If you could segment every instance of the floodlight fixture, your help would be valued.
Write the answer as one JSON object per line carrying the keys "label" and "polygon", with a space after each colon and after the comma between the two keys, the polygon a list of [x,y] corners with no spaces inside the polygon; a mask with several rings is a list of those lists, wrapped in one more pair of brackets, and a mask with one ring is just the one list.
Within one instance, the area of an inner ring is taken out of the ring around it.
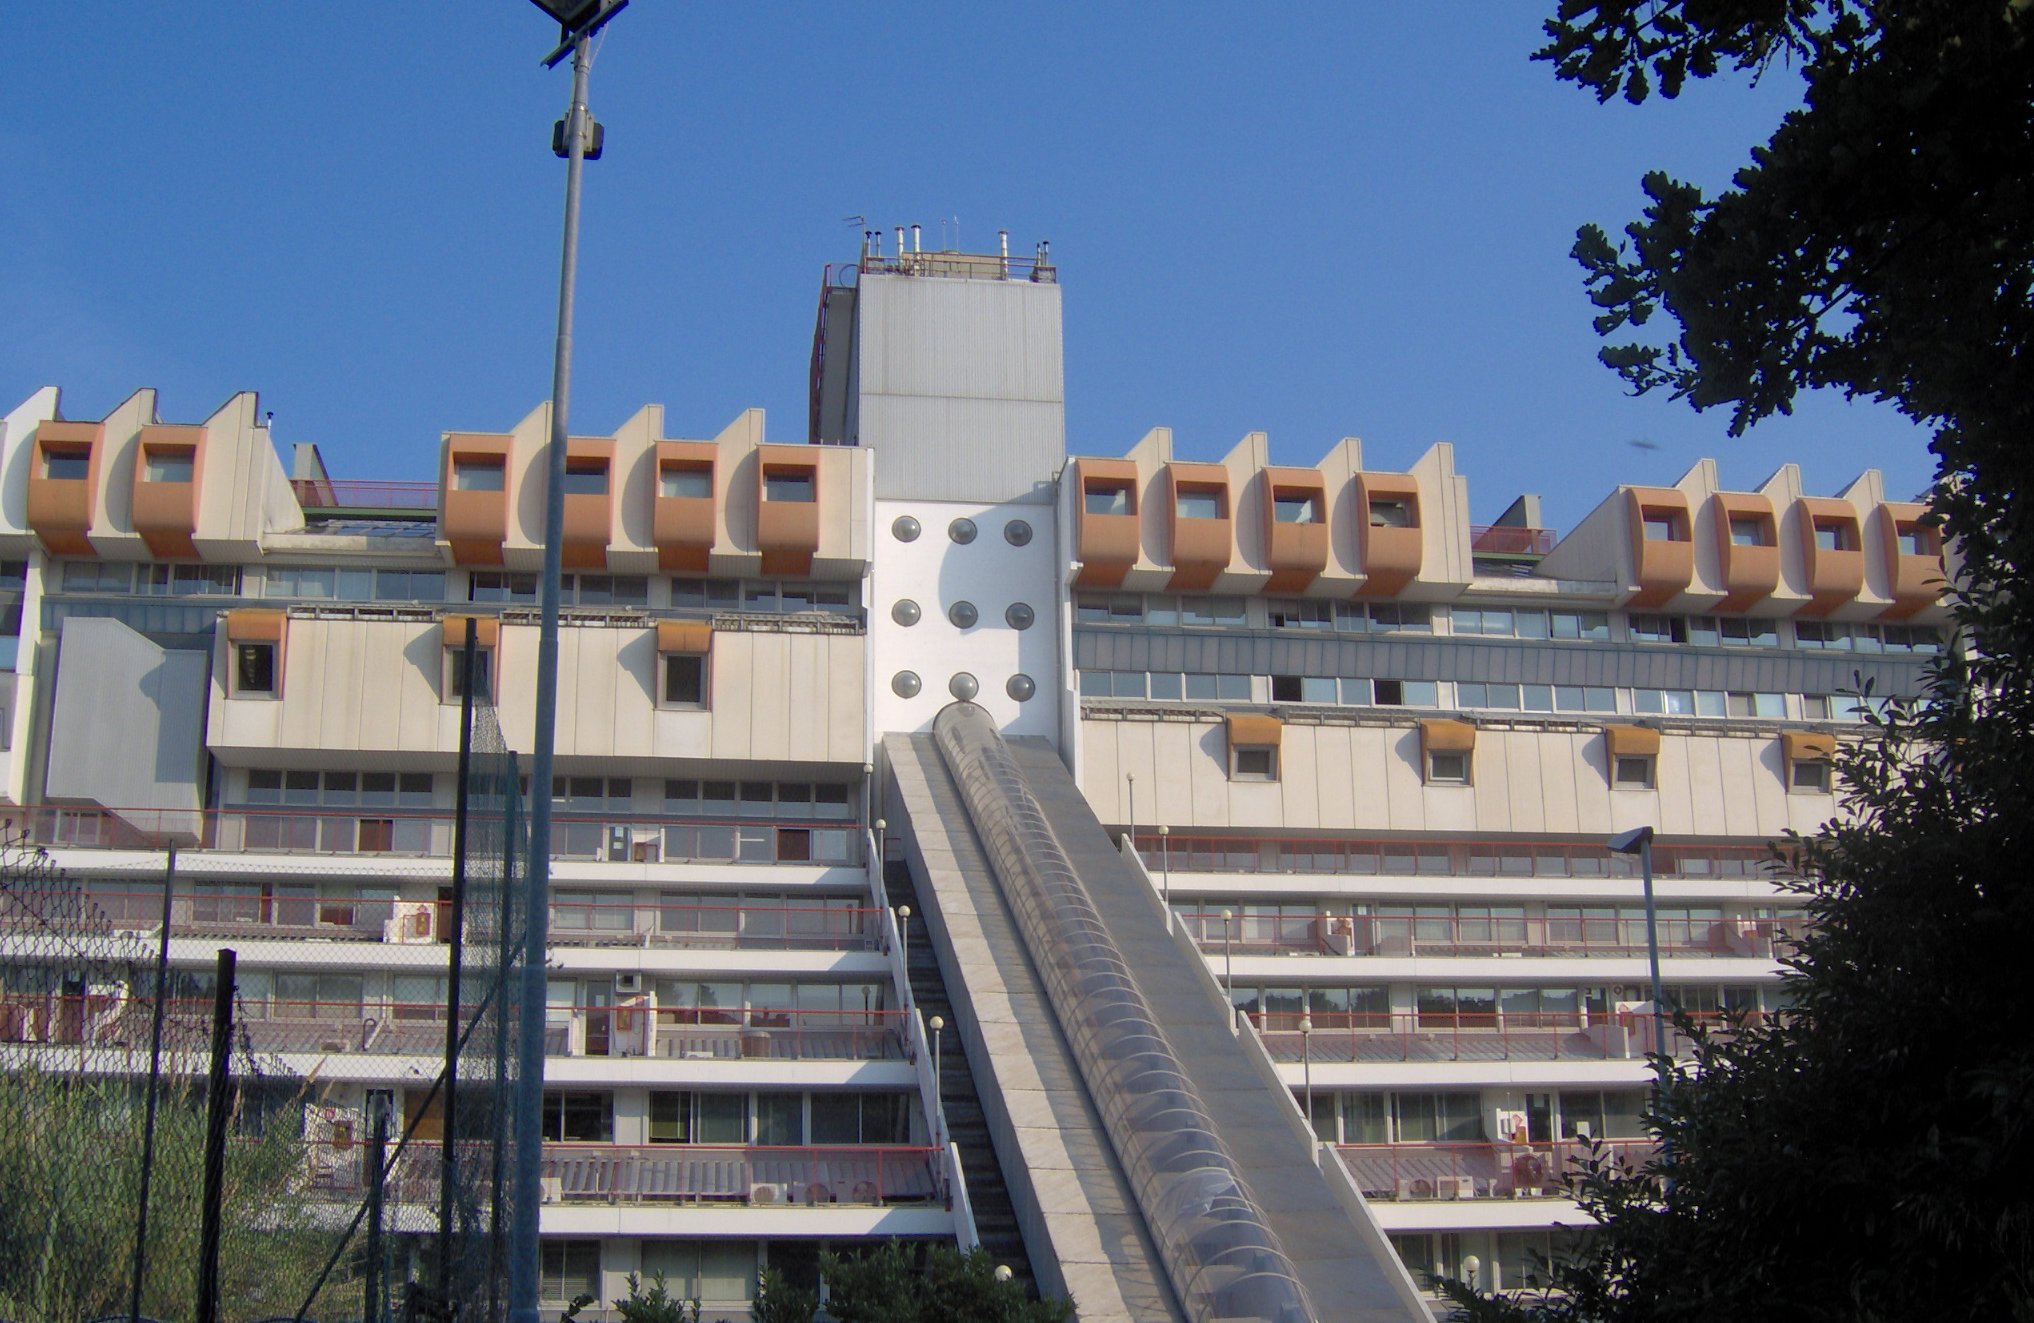
{"label": "floodlight fixture", "polygon": [[535,5],[560,25],[560,43],[543,61],[544,67],[552,67],[569,54],[580,40],[591,35],[610,21],[628,4],[630,0],[531,0]]}
{"label": "floodlight fixture", "polygon": [[1606,846],[1612,853],[1628,855],[1639,853],[1653,838],[1654,830],[1649,824],[1622,833],[1610,839]]}

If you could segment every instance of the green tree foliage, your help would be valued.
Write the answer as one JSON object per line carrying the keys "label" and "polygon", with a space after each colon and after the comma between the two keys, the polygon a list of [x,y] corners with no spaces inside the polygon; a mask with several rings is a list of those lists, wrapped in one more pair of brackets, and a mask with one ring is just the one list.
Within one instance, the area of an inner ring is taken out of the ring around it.
{"label": "green tree foliage", "polygon": [[1798,1009],[1784,1019],[1699,1037],[1693,1066],[1668,1070],[1655,1117],[1666,1153],[1635,1174],[1598,1165],[1577,1191],[1602,1225],[1581,1262],[1551,1267],[1552,1293],[1494,1301],[1452,1285],[1462,1317],[1480,1320],[2034,1319],[2034,985],[2022,964],[2034,950],[2034,674],[2034,614],[2017,569],[2034,562],[2034,514],[2024,500],[2034,449],[2034,14],[2027,0],[1566,0],[1540,53],[1564,80],[1636,103],[1722,71],[1803,78],[1805,99],[1716,197],[1657,172],[1644,180],[1650,204],[1619,246],[1592,225],[1576,244],[1610,365],[1638,392],[1666,390],[1700,408],[1727,407],[1738,432],[1817,386],[1888,401],[1931,430],[1940,468],[1931,506],[1957,544],[1957,618],[1972,652],[1940,661],[1922,702],[1898,705],[1838,760],[1849,818],[1788,849],[1790,878],[1815,921],[1788,976]]}
{"label": "green tree foliage", "polygon": [[857,1257],[823,1255],[821,1269],[827,1292],[827,1312],[842,1323],[1063,1323],[1072,1316],[1071,1306],[1064,1300],[1030,1301],[1019,1282],[996,1280],[993,1259],[980,1246],[964,1255],[950,1246],[934,1246],[920,1271],[915,1255],[895,1240]]}
{"label": "green tree foliage", "polygon": [[[128,1310],[139,1179],[141,1092],[124,1080],[48,1074],[31,1067],[0,1078],[0,1317],[30,1322],[73,1323]],[[219,1281],[229,1318],[294,1313],[332,1247],[331,1235],[315,1226],[309,1202],[302,1194],[306,1156],[292,1108],[254,1135],[241,1134],[227,1144]],[[194,1080],[166,1080],[157,1125],[143,1314],[173,1320],[194,1316],[201,1217],[203,1102]]]}

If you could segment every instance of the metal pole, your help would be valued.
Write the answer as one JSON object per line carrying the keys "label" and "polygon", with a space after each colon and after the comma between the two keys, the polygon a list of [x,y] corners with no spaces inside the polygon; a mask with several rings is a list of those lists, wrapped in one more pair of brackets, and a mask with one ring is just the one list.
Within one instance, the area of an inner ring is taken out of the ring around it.
{"label": "metal pole", "polygon": [[162,923],[159,937],[148,1078],[129,1313],[130,1323],[139,1323],[146,1262],[146,1243],[157,1115],[161,1057],[169,974],[169,950],[176,871],[176,847],[173,841],[168,845],[163,887]]}
{"label": "metal pole", "polygon": [[1302,1035],[1305,1108],[1307,1128],[1315,1141],[1309,1146],[1314,1150],[1315,1162],[1319,1162],[1319,1138],[1315,1125],[1311,1076],[1311,1050],[1310,1039],[1313,1026],[1310,1015],[1302,1017],[1299,1027]]}
{"label": "metal pole", "polygon": [[461,1033],[461,975],[464,951],[472,732],[478,620],[468,616],[459,660],[462,696],[456,784],[446,1010],[443,1121],[440,1148],[437,1273],[436,1288],[445,1307],[452,1306],[453,1237],[457,1183],[458,1087],[458,1058]]}
{"label": "metal pole", "polygon": [[515,863],[516,803],[512,752],[506,759],[509,769],[500,790],[502,798],[502,861],[496,918],[500,929],[499,976],[504,986],[497,987],[496,1028],[494,1047],[495,1073],[491,1113],[492,1151],[488,1283],[488,1320],[500,1318],[501,1292],[504,1286],[503,1227],[508,1160],[507,1144],[512,1115],[508,1084],[508,1059],[515,1046],[510,1039],[513,1017],[507,1002],[506,981],[513,966],[513,925],[510,914]]}
{"label": "metal pole", "polygon": [[220,1309],[218,1269],[222,1220],[225,1144],[232,1105],[230,1067],[236,959],[235,950],[221,947],[217,955],[201,1202],[201,1226],[195,1323],[218,1323]]}
{"label": "metal pole", "polygon": [[946,1132],[943,1102],[942,1054],[944,1021],[942,1017],[935,1015],[930,1021],[933,1037],[934,1061],[934,1095],[939,1104],[939,1113],[936,1119],[938,1128],[938,1140],[942,1146],[949,1137]]}
{"label": "metal pole", "polygon": [[1135,810],[1135,777],[1133,772],[1127,775],[1128,791],[1128,840],[1134,850],[1135,844],[1136,815]]}
{"label": "metal pole", "polygon": [[896,911],[899,933],[899,945],[900,961],[904,966],[908,974],[909,966],[908,943],[908,926],[912,911],[908,905],[900,905]]}
{"label": "metal pole", "polygon": [[1167,929],[1171,930],[1173,915],[1170,904],[1169,875],[1169,825],[1162,824],[1159,829],[1162,857],[1162,898],[1166,913]]}
{"label": "metal pole", "polygon": [[590,65],[588,42],[583,32],[573,41],[573,90],[566,120],[568,164],[545,505],[544,546],[535,706],[529,880],[519,1031],[515,1180],[509,1298],[511,1323],[539,1323],[539,1235],[542,1147],[540,1118],[544,1075],[544,1020],[551,822],[551,785],[554,764],[563,504],[581,184],[587,120],[586,99]]}
{"label": "metal pole", "polygon": [[368,1223],[366,1247],[367,1269],[365,1276],[364,1323],[380,1323],[387,1299],[385,1252],[383,1237],[383,1210],[388,1121],[387,1108],[375,1104],[371,1121],[371,1138],[368,1155]]}
{"label": "metal pole", "polygon": [[1655,1043],[1655,1051],[1664,1054],[1668,1051],[1665,1035],[1653,876],[1651,839],[1649,834],[1640,842],[1640,857],[1648,944]]}
{"label": "metal pole", "polygon": [[1238,1022],[1233,995],[1233,968],[1231,948],[1231,921],[1233,912],[1225,908],[1222,912],[1225,966],[1224,973],[1224,994],[1229,1003],[1232,1033],[1238,1029]]}

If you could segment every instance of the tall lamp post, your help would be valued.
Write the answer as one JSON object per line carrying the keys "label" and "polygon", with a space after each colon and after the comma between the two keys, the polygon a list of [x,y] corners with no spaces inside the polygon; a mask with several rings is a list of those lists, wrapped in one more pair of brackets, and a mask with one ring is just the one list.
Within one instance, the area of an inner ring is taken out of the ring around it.
{"label": "tall lamp post", "polygon": [[1663,1010],[1652,856],[1653,829],[1649,824],[1623,833],[1608,841],[1608,848],[1613,854],[1638,855],[1641,870],[1649,960],[1655,1052],[1667,1053]]}
{"label": "tall lamp post", "polygon": [[629,0],[533,0],[560,28],[560,42],[543,63],[552,68],[569,53],[573,62],[573,86],[566,118],[554,133],[553,149],[568,161],[547,471],[540,625],[536,686],[525,947],[520,991],[514,1171],[508,1297],[510,1323],[539,1323],[539,1227],[541,1200],[542,1108],[552,782],[554,764],[563,507],[581,185],[584,159],[598,154],[597,129],[586,107],[591,36],[619,13]]}
{"label": "tall lamp post", "polygon": [[1311,1080],[1311,1048],[1310,1041],[1313,1025],[1310,1014],[1303,1014],[1299,1024],[1302,1040],[1306,1124],[1314,1141],[1311,1145],[1317,1166],[1320,1160],[1318,1131],[1316,1127]]}

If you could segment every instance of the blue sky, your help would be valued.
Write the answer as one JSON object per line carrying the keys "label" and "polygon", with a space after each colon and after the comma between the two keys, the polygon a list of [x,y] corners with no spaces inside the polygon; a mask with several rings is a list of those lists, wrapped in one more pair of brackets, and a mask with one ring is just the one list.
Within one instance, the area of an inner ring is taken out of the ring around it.
{"label": "blue sky", "polygon": [[[1706,453],[1739,488],[1796,459],[1812,491],[1834,491],[1868,465],[1885,469],[1891,495],[1918,492],[1933,471],[1922,434],[1885,408],[1822,397],[1733,441],[1721,416],[1628,397],[1601,365],[1570,246],[1577,224],[1634,216],[1647,167],[1718,184],[1798,95],[1795,77],[1693,88],[1677,103],[1601,107],[1530,61],[1543,5],[880,5],[635,3],[612,26],[594,65],[592,108],[608,128],[606,159],[588,166],[573,431],[609,432],[647,401],[665,404],[669,435],[711,436],[745,406],[767,408],[771,439],[803,440],[809,336],[823,266],[854,257],[861,225],[917,224],[983,252],[1008,228],[1014,252],[1050,239],[1065,291],[1069,448],[1120,454],[1153,425],[1171,425],[1182,457],[1217,457],[1248,430],[1267,430],[1279,462],[1309,464],[1343,435],[1362,436],[1370,467],[1403,468],[1435,440],[1453,440],[1478,522],[1537,490],[1555,527],[1571,527],[1616,481],[1668,482]],[[138,386],[159,387],[166,421],[197,421],[237,389],[259,389],[282,442],[318,441],[337,477],[429,478],[443,429],[504,430],[549,393],[563,167],[547,150],[570,75],[537,66],[553,32],[524,2],[150,6],[93,2],[0,9],[11,55],[0,124],[0,409],[53,382],[70,417],[98,417]]]}

